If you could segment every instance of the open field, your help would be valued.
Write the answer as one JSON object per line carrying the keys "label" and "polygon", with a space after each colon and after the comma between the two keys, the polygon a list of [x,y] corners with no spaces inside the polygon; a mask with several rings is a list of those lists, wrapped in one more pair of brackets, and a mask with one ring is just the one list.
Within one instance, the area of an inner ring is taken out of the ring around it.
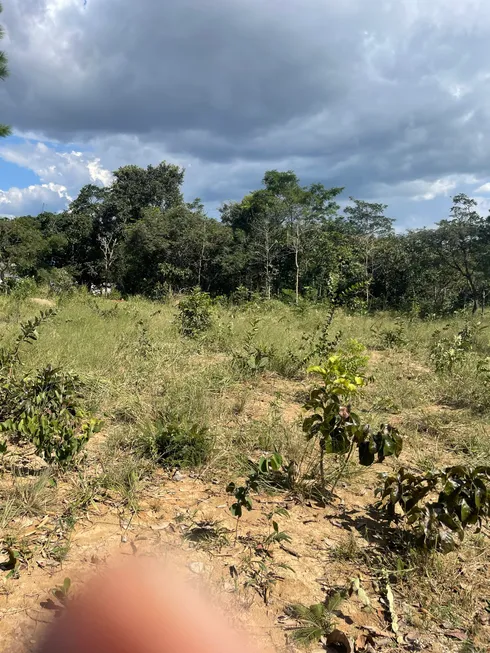
{"label": "open field", "polygon": [[[5,346],[17,336],[20,323],[55,305],[58,313],[39,326],[38,340],[21,346],[22,375],[50,364],[79,375],[84,384],[84,408],[102,420],[101,430],[91,437],[81,456],[67,468],[49,464],[34,454],[34,447],[21,439],[10,443],[1,459],[0,494],[0,541],[6,563],[0,577],[0,640],[4,651],[29,648],[52,616],[54,601],[51,590],[69,577],[75,594],[80,578],[103,568],[109,555],[160,555],[172,557],[194,581],[204,580],[266,651],[300,646],[294,639],[298,622],[287,608],[292,604],[316,605],[335,593],[347,593],[340,607],[332,608],[330,621],[362,651],[487,651],[490,644],[490,550],[487,525],[478,533],[469,527],[460,546],[448,553],[415,547],[402,522],[389,525],[375,505],[379,474],[403,467],[418,473],[454,465],[490,465],[490,396],[485,359],[490,356],[489,321],[486,316],[473,320],[467,346],[448,363],[449,342],[469,324],[462,314],[448,320],[424,321],[386,314],[358,315],[337,312],[327,335],[331,340],[341,332],[334,349],[368,359],[366,375],[371,379],[355,399],[355,409],[364,424],[391,423],[404,439],[402,454],[366,468],[340,455],[328,455],[325,464],[326,488],[336,487],[333,496],[319,497],[315,483],[318,476],[318,451],[314,440],[307,442],[301,426],[308,392],[317,381],[300,362],[314,349],[329,314],[325,306],[305,303],[297,307],[276,301],[212,307],[212,325],[197,338],[184,338],[179,331],[177,300],[158,304],[138,298],[119,302],[80,294],[64,298],[0,298],[0,338]],[[265,482],[251,493],[252,507],[238,522],[229,511],[234,498],[225,491],[229,481],[240,482],[250,473],[250,462],[277,451],[286,463],[295,462],[295,480],[281,489]],[[162,432],[168,439],[183,437],[172,458],[163,460],[158,446]],[[273,520],[288,538],[274,538]],[[435,331],[440,330],[441,347],[433,347]],[[317,349],[308,363],[323,363]],[[7,564],[12,550],[16,555],[14,566]],[[188,439],[202,443],[194,448],[187,446]]]}

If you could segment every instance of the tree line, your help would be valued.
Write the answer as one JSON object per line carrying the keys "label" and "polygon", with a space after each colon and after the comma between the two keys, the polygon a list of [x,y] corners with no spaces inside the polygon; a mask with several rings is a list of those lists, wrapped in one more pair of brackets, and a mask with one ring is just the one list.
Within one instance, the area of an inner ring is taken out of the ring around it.
{"label": "tree line", "polygon": [[199,199],[186,203],[182,191],[184,171],[177,166],[164,162],[144,169],[130,164],[118,169],[109,188],[86,184],[66,211],[0,220],[0,281],[13,276],[32,276],[46,281],[61,270],[79,284],[114,284],[123,294],[141,294],[156,298],[198,286],[214,295],[260,293],[265,297],[282,296],[297,302],[305,297],[316,300],[327,298],[335,285],[338,296],[351,287],[358,290],[345,294],[346,300],[366,309],[391,309],[441,314],[470,305],[475,311],[484,304],[489,282],[490,220],[478,214],[476,201],[462,194],[455,195],[449,216],[434,227],[401,234],[394,232],[394,220],[386,215],[387,205],[352,198],[342,211],[338,201],[343,188],[328,188],[319,183],[303,186],[294,172],[266,171],[261,188],[246,195],[242,200],[222,205],[219,220],[207,216]]}

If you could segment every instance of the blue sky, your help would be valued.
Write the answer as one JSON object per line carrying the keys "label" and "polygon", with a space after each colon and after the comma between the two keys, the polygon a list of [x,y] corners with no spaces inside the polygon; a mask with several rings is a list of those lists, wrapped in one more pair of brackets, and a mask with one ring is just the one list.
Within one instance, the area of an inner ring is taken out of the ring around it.
{"label": "blue sky", "polygon": [[483,214],[490,209],[490,70],[487,53],[490,34],[490,4],[485,0],[347,0],[336,3],[314,0],[158,0],[6,0],[0,20],[6,31],[2,45],[9,57],[10,77],[0,84],[0,121],[12,125],[15,135],[0,141],[0,215],[14,215],[63,210],[85,183],[110,184],[112,170],[129,163],[145,166],[167,159],[186,169],[185,195],[190,200],[199,195],[212,216],[222,202],[240,198],[259,185],[266,169],[295,170],[304,184],[318,181],[330,186],[345,186],[344,201],[350,196],[385,203],[399,230],[433,224],[448,215],[452,195],[463,191],[476,198]]}

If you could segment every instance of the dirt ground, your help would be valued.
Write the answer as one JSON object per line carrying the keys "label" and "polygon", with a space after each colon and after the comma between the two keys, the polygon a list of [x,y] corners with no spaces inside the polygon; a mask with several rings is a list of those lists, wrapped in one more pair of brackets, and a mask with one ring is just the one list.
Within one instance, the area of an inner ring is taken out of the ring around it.
{"label": "dirt ground", "polygon": [[[327,509],[295,502],[282,495],[255,497],[255,509],[244,515],[239,526],[239,533],[244,542],[268,528],[264,514],[277,505],[287,508],[290,518],[281,520],[281,525],[291,537],[291,543],[274,551],[274,563],[285,563],[289,568],[280,573],[283,579],[274,585],[268,606],[252,588],[247,589],[230,574],[230,569],[240,569],[244,548],[240,543],[234,547],[235,522],[229,511],[229,498],[218,485],[207,485],[197,478],[179,473],[173,481],[161,472],[145,490],[139,504],[140,511],[132,517],[109,505],[95,502],[77,523],[72,534],[68,556],[61,564],[42,557],[35,558],[20,570],[19,579],[2,579],[0,590],[0,632],[1,650],[12,652],[32,649],[55,612],[52,590],[68,576],[72,582],[71,592],[76,592],[88,575],[100,572],[110,560],[120,557],[152,555],[171,561],[193,582],[206,584],[233,619],[252,636],[261,651],[281,651],[291,647],[288,627],[295,624],[284,615],[284,608],[293,601],[308,604],[323,601],[326,589],[346,587],[357,576],[371,603],[368,609],[355,594],[343,606],[337,620],[337,627],[359,645],[369,645],[374,650],[416,650],[443,651],[460,650],[449,639],[439,642],[434,634],[415,631],[401,620],[398,640],[391,628],[386,609],[380,602],[379,586],[362,563],[355,565],[333,559],[332,552],[344,542],[347,534],[355,539],[360,548],[370,546],[361,533],[373,525],[366,516],[367,489],[372,482],[369,474],[339,491],[338,505]],[[218,547],[197,546],[183,537],[190,527],[205,520],[218,522],[229,530],[228,543]],[[36,540],[36,532],[45,532],[48,516],[41,519],[25,519],[18,525],[23,536]]]}

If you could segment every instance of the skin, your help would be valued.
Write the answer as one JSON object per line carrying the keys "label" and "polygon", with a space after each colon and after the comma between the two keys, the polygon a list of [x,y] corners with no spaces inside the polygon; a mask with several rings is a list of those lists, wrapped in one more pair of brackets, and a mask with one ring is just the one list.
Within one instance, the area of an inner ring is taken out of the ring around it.
{"label": "skin", "polygon": [[49,631],[37,653],[231,653],[254,653],[247,642],[231,629],[224,618],[213,608],[210,597],[206,598],[189,589],[175,573],[156,562],[134,561],[129,565],[115,569],[90,581],[83,592],[71,602]]}

